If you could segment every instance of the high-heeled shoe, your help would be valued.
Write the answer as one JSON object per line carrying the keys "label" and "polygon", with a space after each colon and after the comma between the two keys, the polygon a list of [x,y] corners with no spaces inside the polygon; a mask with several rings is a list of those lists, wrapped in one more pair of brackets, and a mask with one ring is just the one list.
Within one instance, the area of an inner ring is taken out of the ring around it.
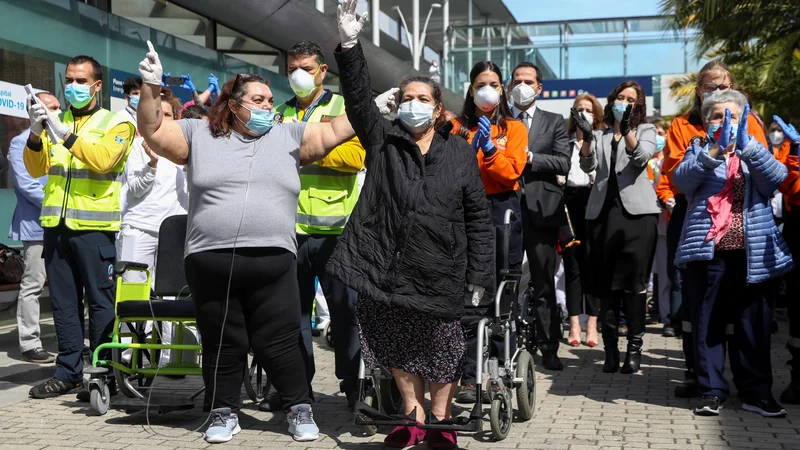
{"label": "high-heeled shoe", "polygon": [[569,341],[569,345],[572,347],[578,347],[580,344],[578,340],[574,340]]}
{"label": "high-heeled shoe", "polygon": [[597,346],[597,343],[594,341],[590,340],[585,343],[585,345],[591,348],[593,348]]}

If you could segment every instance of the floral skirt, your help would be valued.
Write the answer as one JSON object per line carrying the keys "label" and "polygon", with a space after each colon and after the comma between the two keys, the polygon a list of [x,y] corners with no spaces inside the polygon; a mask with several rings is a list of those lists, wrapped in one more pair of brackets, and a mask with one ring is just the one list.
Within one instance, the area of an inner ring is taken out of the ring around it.
{"label": "floral skirt", "polygon": [[381,366],[388,369],[398,369],[419,376],[425,380],[440,383],[449,383],[458,381],[461,377],[465,361],[466,346],[464,333],[459,319],[443,319],[397,306],[388,305],[364,298],[359,296],[357,307],[363,358],[368,367]]}

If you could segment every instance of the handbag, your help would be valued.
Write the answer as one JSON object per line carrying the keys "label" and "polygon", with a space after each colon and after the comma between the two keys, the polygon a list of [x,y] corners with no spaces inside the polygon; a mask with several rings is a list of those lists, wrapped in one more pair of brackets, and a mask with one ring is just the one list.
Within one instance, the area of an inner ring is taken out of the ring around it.
{"label": "handbag", "polygon": [[11,248],[5,245],[0,243],[0,284],[19,284],[23,274],[25,266],[24,261],[19,250]]}

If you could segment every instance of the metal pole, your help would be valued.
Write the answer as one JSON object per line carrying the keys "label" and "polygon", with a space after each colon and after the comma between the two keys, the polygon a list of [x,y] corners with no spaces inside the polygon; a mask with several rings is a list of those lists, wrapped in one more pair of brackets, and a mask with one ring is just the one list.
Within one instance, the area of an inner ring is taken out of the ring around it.
{"label": "metal pole", "polygon": [[443,36],[442,57],[442,61],[440,61],[440,65],[442,72],[441,77],[444,82],[445,80],[445,86],[451,89],[453,87],[446,82],[450,74],[449,57],[449,37],[448,33],[449,21],[449,0],[443,0]]}
{"label": "metal pole", "polygon": [[316,0],[316,8],[319,12],[324,13],[324,0]]}
{"label": "metal pole", "polygon": [[[473,38],[473,31],[470,27],[467,31],[467,48],[469,49],[467,53],[468,58],[467,61],[467,69],[468,73],[472,68],[473,62],[473,54],[472,50]],[[467,5],[467,25],[471,27],[473,25],[473,0],[468,0]]]}
{"label": "metal pole", "polygon": [[413,0],[412,2],[413,38],[414,40],[412,48],[413,62],[413,66],[415,70],[419,70],[420,67],[419,62],[421,52],[420,51],[420,41],[419,43],[420,35],[419,23],[420,21],[420,6],[419,4],[420,0]]}
{"label": "metal pole", "polygon": [[627,47],[628,25],[628,21],[624,19],[623,36],[623,76],[627,76],[627,59],[628,51]]}
{"label": "metal pole", "polygon": [[426,21],[425,21],[421,36],[419,40],[419,52],[418,56],[420,60],[424,54],[424,48],[425,48],[427,28],[429,23],[430,18],[434,8],[432,5],[427,14]]}
{"label": "metal pole", "polygon": [[371,0],[371,10],[372,34],[372,41],[375,46],[380,47],[380,0]]}

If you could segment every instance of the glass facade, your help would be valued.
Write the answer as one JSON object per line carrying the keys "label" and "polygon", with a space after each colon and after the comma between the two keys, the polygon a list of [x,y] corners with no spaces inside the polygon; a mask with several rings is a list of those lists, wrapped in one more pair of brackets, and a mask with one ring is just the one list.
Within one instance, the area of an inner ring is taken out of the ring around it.
{"label": "glass facade", "polygon": [[[63,94],[65,65],[74,55],[85,54],[94,57],[103,67],[103,83],[99,98],[103,106],[115,111],[124,107],[121,84],[128,76],[138,76],[138,65],[147,51],[146,41],[151,40],[158,52],[165,71],[175,75],[189,74],[199,92],[207,88],[206,81],[210,73],[216,74],[221,83],[242,72],[260,74],[269,80],[277,102],[285,101],[292,96],[286,77],[278,73],[277,68],[284,66],[279,53],[247,37],[221,27],[215,27],[213,22],[164,1],[144,0],[112,1],[109,9],[128,15],[131,20],[75,0],[0,0],[4,27],[0,27],[0,151],[5,158],[11,140],[29,127],[29,119],[24,108],[25,96],[21,86],[31,84],[36,88],[53,92],[59,99],[63,108],[67,104]],[[15,203],[12,184],[5,164],[0,174],[0,242],[10,243],[5,238]],[[190,95],[184,88],[172,87],[176,94],[187,100]],[[213,50],[212,46],[219,46],[222,50]]]}
{"label": "glass facade", "polygon": [[475,62],[486,59],[496,62],[506,76],[520,61],[531,61],[541,68],[544,80],[567,79],[579,79],[599,77],[653,76],[697,71],[707,61],[696,57],[695,32],[681,32],[667,31],[663,17],[628,18],[553,22],[466,26],[453,27],[444,86],[457,92],[468,82],[469,72]]}

